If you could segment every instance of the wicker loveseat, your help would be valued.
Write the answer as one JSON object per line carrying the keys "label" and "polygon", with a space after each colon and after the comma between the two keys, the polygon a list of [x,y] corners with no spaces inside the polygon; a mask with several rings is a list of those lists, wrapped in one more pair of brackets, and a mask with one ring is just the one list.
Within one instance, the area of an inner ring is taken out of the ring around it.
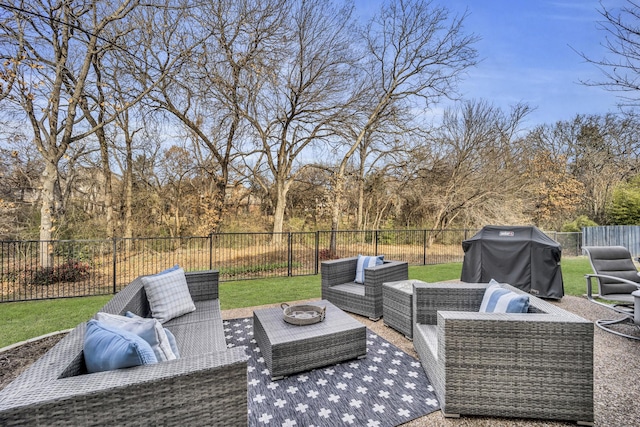
{"label": "wicker loveseat", "polygon": [[[434,388],[445,416],[473,415],[551,419],[576,421],[581,424],[592,425],[594,420],[593,405],[593,323],[534,296],[530,296],[528,313],[478,313],[487,284],[449,283],[414,284],[413,314],[414,318],[413,343],[424,369]],[[501,285],[515,293],[525,294],[517,288],[507,285]]]}
{"label": "wicker loveseat", "polygon": [[[145,425],[247,425],[247,359],[244,348],[226,348],[218,295],[218,271],[186,273],[187,282],[196,310],[163,324],[175,336],[180,352],[180,359],[124,369],[87,374],[83,353],[83,344],[86,322],[79,325],[33,365],[0,392],[0,426],[25,425]],[[99,311],[123,315],[127,310],[145,317],[150,317],[150,309],[142,283],[139,277],[128,285]]]}

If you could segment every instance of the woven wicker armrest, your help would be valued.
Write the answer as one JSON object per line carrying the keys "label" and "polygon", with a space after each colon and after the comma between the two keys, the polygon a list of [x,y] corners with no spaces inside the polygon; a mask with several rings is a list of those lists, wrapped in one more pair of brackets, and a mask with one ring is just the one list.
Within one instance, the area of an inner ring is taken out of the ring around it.
{"label": "woven wicker armrest", "polygon": [[457,338],[462,340],[458,344],[464,343],[469,344],[474,341],[470,349],[479,348],[484,348],[487,352],[496,350],[488,343],[488,339],[494,342],[503,341],[516,345],[518,341],[525,343],[538,339],[548,340],[556,332],[569,333],[575,338],[578,333],[580,340],[593,335],[593,323],[574,315],[558,315],[543,313],[488,313],[453,311],[439,311],[437,317],[437,328],[444,331],[447,347],[455,347]]}
{"label": "woven wicker armrest", "polygon": [[465,311],[478,312],[487,286],[486,284],[478,284],[437,282],[435,283],[414,283],[413,298],[413,323],[433,325],[437,324],[437,315],[438,311]]}
{"label": "woven wicker armrest", "polygon": [[11,394],[0,401],[0,425],[42,425],[65,424],[70,425],[171,424],[181,417],[185,420],[200,416],[200,420],[224,420],[238,422],[238,418],[246,420],[246,383],[247,357],[243,346],[223,351],[213,352],[156,364],[45,381],[23,381],[20,387],[14,387]]}
{"label": "woven wicker armrest", "polygon": [[325,261],[321,262],[321,275],[322,289],[341,284],[353,282],[355,279],[357,263],[357,257],[350,257],[341,259]]}
{"label": "woven wicker armrest", "polygon": [[210,300],[219,298],[219,270],[209,270],[207,271],[189,272],[185,273],[191,296],[194,301]]}
{"label": "woven wicker armrest", "polygon": [[438,313],[438,326],[437,363],[444,367],[441,374],[449,385],[473,383],[473,387],[458,389],[454,386],[446,387],[441,393],[445,413],[543,418],[573,420],[588,423],[593,422],[593,324],[576,316],[566,315],[534,313],[505,314],[500,313],[450,312],[442,311]]}
{"label": "woven wicker armrest", "polygon": [[370,296],[382,296],[382,284],[386,282],[394,282],[408,279],[408,263],[399,261],[385,261],[383,264],[372,267],[364,268],[364,279],[365,295]]}

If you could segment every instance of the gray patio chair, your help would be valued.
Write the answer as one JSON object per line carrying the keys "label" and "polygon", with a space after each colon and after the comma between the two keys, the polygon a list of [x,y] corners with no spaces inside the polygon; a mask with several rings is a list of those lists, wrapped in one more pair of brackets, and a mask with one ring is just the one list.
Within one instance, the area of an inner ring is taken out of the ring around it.
{"label": "gray patio chair", "polygon": [[[594,274],[585,274],[588,300],[599,305],[609,308],[622,315],[621,318],[611,320],[607,319],[598,319],[595,324],[602,329],[620,336],[640,340],[640,337],[629,335],[615,330],[610,327],[619,323],[632,322],[634,315],[634,299],[633,292],[640,290],[640,276],[628,249],[622,246],[584,246],[583,251],[589,258]],[[598,288],[594,293],[594,278]]]}
{"label": "gray patio chair", "polygon": [[352,257],[322,262],[321,267],[322,299],[327,299],[342,310],[365,316],[376,321],[382,317],[382,283],[404,280],[408,280],[408,263],[397,261],[385,261],[382,265],[366,268],[364,274],[364,283],[355,283],[356,269],[358,257]]}

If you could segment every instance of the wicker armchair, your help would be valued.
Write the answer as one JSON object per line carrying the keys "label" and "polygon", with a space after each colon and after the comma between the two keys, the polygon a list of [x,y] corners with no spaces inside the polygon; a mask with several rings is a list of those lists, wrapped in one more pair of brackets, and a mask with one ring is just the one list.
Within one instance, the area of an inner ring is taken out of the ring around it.
{"label": "wicker armchair", "polygon": [[382,315],[382,283],[408,279],[408,262],[392,261],[386,261],[381,265],[364,269],[364,284],[354,282],[358,257],[352,257],[322,262],[321,267],[322,299],[328,300],[343,310],[368,317],[373,320],[379,320]]}
{"label": "wicker armchair", "polygon": [[[414,284],[413,314],[414,318],[413,342],[423,367],[434,388],[444,416],[455,417],[462,415],[534,418],[576,421],[580,424],[593,425],[594,418],[593,405],[593,323],[538,298],[530,296],[529,313],[478,313],[487,285],[462,283]],[[525,293],[512,286],[501,285],[517,293]]]}

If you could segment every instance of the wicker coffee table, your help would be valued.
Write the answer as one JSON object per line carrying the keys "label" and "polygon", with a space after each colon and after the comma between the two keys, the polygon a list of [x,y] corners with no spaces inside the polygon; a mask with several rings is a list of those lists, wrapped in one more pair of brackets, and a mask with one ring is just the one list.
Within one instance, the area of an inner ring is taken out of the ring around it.
{"label": "wicker coffee table", "polygon": [[326,316],[324,321],[309,325],[300,326],[287,323],[283,318],[283,310],[279,308],[270,308],[255,310],[253,316],[254,337],[274,381],[291,374],[301,372],[355,358],[361,358],[366,356],[366,327],[361,323],[326,300],[320,300],[311,304],[326,307]]}

